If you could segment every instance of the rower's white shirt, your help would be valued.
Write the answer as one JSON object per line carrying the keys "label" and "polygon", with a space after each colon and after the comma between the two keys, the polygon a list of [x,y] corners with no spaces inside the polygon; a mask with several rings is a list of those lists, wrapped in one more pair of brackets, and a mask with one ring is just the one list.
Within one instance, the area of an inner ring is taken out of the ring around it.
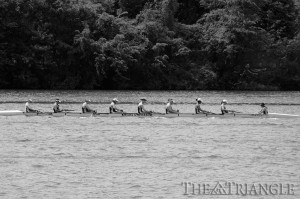
{"label": "rower's white shirt", "polygon": [[31,109],[29,102],[26,102],[25,105],[25,110],[26,112],[27,108]]}
{"label": "rower's white shirt", "polygon": [[147,112],[147,111],[144,107],[144,105],[142,101],[138,104],[138,108],[141,109],[142,112]]}
{"label": "rower's white shirt", "polygon": [[111,101],[110,108],[116,109],[116,105],[113,101],[112,103]]}
{"label": "rower's white shirt", "polygon": [[90,109],[89,108],[89,107],[87,103],[88,102],[84,102],[82,106],[82,108]]}
{"label": "rower's white shirt", "polygon": [[198,108],[201,109],[200,104],[198,103],[196,103],[195,108],[198,109]]}
{"label": "rower's white shirt", "polygon": [[172,106],[170,102],[168,102],[166,106],[166,109],[172,111],[173,110]]}
{"label": "rower's white shirt", "polygon": [[144,110],[144,106],[143,102],[140,102],[138,105],[139,108],[143,108],[141,109]]}
{"label": "rower's white shirt", "polygon": [[221,105],[221,110],[226,110],[225,104],[223,102]]}

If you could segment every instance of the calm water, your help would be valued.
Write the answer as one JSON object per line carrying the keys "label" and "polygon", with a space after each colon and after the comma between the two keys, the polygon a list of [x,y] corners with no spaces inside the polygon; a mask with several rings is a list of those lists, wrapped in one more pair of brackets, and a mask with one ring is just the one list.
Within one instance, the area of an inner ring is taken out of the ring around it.
{"label": "calm water", "polygon": [[[164,118],[81,118],[63,117],[59,118],[14,116],[16,117],[0,117],[0,198],[181,198],[241,198],[241,196],[186,196],[181,182],[208,183],[214,185],[217,181],[243,183],[288,183],[295,184],[295,196],[276,196],[276,198],[300,198],[300,119],[273,119],[243,118],[226,119]],[[264,102],[268,104],[270,112],[300,114],[300,92],[187,92],[183,91],[169,92],[152,91],[146,92],[88,91],[0,91],[0,110],[23,110],[24,104],[20,103],[31,97],[36,102],[34,106],[41,110],[50,111],[52,101],[58,97],[64,101],[61,107],[80,110],[80,103],[87,98],[95,102],[91,105],[100,112],[108,112],[107,103],[116,96],[122,103],[118,106],[129,112],[135,111],[139,97],[147,97],[150,102],[147,108],[163,112],[164,103],[169,97],[176,100],[175,107],[184,112],[193,112],[195,98],[200,97],[206,102],[202,107],[208,110],[218,112],[220,101],[225,97],[229,102],[228,108],[250,113],[259,112],[259,103]],[[245,196],[244,198],[273,198],[270,196]]]}

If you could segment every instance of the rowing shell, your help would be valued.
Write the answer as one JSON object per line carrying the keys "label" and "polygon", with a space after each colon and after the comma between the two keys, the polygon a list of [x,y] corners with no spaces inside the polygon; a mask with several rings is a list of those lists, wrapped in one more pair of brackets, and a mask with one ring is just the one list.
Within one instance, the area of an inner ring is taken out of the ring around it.
{"label": "rowing shell", "polygon": [[143,114],[133,113],[116,113],[112,114],[104,113],[96,113],[98,114],[88,113],[65,112],[59,113],[46,112],[40,113],[25,113],[21,111],[15,110],[12,110],[8,111],[0,111],[0,116],[13,116],[17,115],[34,116],[42,116],[61,117],[65,116],[74,117],[158,117],[173,118],[180,117],[201,118],[211,117],[220,118],[274,118],[300,118],[300,115],[285,114],[275,113],[269,113],[268,115],[248,114],[227,114],[223,115],[219,114],[196,114],[186,113],[170,114],[148,113]]}

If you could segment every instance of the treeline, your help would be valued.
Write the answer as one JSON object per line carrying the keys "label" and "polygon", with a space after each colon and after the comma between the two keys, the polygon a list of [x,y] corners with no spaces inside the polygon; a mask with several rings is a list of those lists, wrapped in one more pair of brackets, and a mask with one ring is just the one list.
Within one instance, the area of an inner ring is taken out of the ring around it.
{"label": "treeline", "polygon": [[0,88],[17,89],[193,89],[262,90],[300,90],[300,29],[299,6],[292,0],[105,0],[0,0]]}

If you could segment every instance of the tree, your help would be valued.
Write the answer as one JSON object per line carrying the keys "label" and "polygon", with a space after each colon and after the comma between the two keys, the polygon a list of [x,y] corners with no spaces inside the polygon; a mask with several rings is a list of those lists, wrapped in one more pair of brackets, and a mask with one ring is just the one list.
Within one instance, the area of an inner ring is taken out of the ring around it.
{"label": "tree", "polygon": [[188,0],[190,1],[182,0],[178,0],[178,9],[175,16],[177,20],[181,23],[188,24],[190,25],[195,23],[209,10],[204,7],[204,6],[200,4],[199,0]]}
{"label": "tree", "polygon": [[215,69],[219,78],[219,84],[222,85],[222,89],[234,89],[239,85],[235,84],[240,82],[240,77],[248,63],[251,68],[258,69],[264,66],[264,62],[263,51],[266,51],[273,41],[272,37],[269,36],[265,30],[257,27],[255,23],[258,18],[256,14],[258,11],[257,3],[254,1],[230,1],[221,9],[214,10],[204,16],[200,22],[203,30],[203,38],[205,42],[204,50],[208,51],[208,61],[217,64]]}
{"label": "tree", "polygon": [[298,16],[298,11],[293,0],[264,0],[261,4],[261,11],[257,13],[259,13],[260,19],[258,25],[273,35],[276,39],[280,39],[285,38],[292,39],[295,35],[298,30],[296,25],[296,21]]}
{"label": "tree", "polygon": [[147,1],[148,0],[119,0],[119,4],[122,11],[127,11],[128,13],[128,17],[131,18],[135,18],[137,14],[139,14],[140,10],[141,12],[144,6]]}
{"label": "tree", "polygon": [[163,0],[162,5],[162,15],[163,23],[167,28],[168,26],[169,30],[173,30],[175,25],[175,17],[174,17],[176,12],[178,8],[178,4],[177,0]]}

